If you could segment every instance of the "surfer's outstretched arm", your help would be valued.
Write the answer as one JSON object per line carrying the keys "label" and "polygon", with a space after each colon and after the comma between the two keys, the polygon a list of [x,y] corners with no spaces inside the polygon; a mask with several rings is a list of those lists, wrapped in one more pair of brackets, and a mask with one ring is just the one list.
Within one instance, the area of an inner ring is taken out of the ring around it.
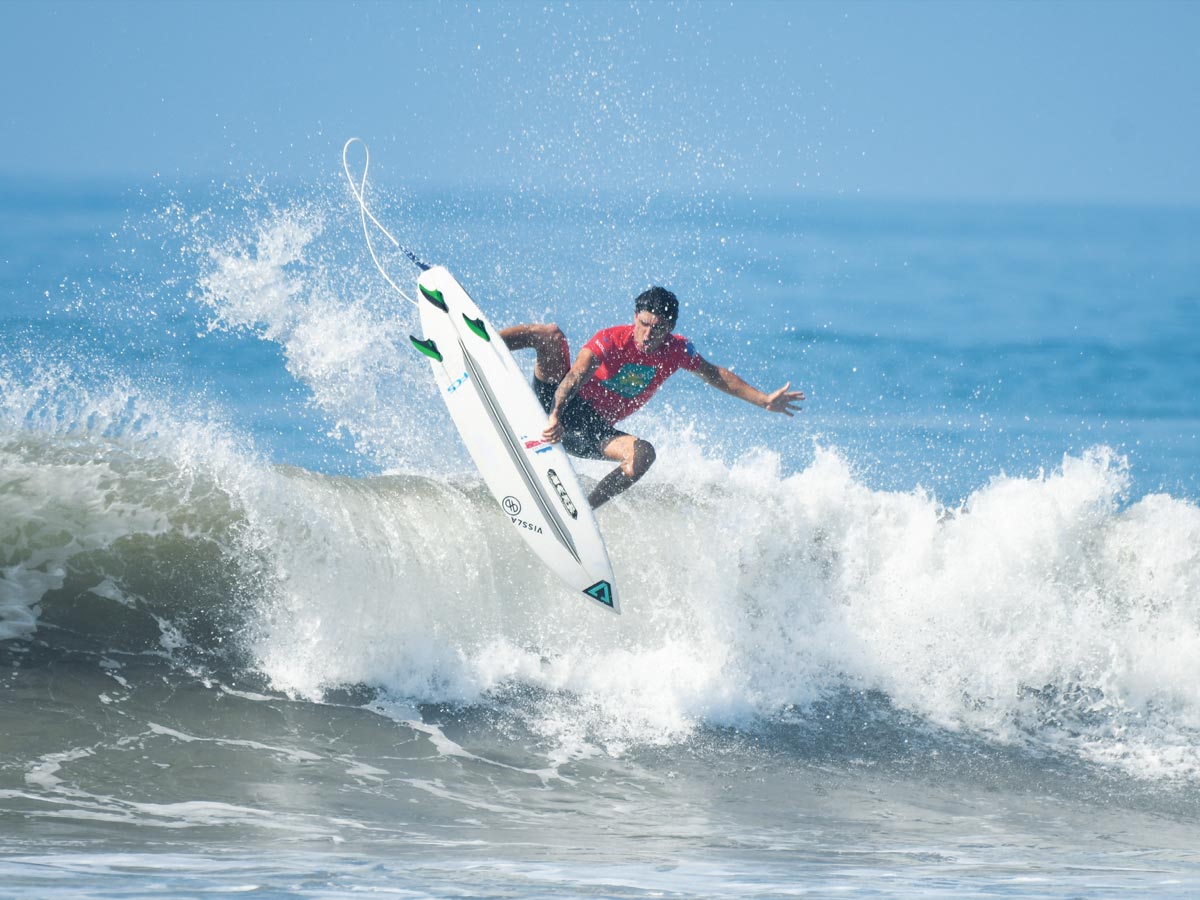
{"label": "surfer's outstretched arm", "polygon": [[695,372],[709,384],[722,391],[771,412],[776,412],[791,416],[801,409],[799,405],[806,397],[801,391],[790,391],[790,382],[773,392],[766,393],[750,385],[730,370],[701,359]]}

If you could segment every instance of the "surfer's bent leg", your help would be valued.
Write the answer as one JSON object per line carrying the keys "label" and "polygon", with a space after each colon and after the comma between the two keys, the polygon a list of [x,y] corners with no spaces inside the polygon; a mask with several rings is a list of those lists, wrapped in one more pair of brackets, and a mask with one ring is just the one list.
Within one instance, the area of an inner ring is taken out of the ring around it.
{"label": "surfer's bent leg", "polygon": [[515,351],[531,348],[535,349],[537,356],[534,373],[535,377],[548,384],[557,385],[570,369],[570,359],[568,342],[562,330],[555,324],[522,324],[500,330],[500,335],[510,350]]}
{"label": "surfer's bent leg", "polygon": [[655,461],[656,454],[653,446],[648,442],[627,434],[623,434],[609,442],[604,448],[604,454],[606,458],[619,461],[620,465],[601,480],[589,495],[589,501],[592,507],[596,508],[629,488],[641,478]]}

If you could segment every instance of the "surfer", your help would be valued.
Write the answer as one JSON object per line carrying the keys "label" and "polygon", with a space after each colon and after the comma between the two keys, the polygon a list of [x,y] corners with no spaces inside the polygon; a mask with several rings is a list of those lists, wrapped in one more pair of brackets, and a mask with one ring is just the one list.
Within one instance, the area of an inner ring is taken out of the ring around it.
{"label": "surfer", "polygon": [[678,318],[678,301],[674,293],[656,285],[636,297],[634,323],[602,329],[587,342],[572,366],[567,338],[556,324],[520,324],[499,332],[511,350],[534,348],[537,354],[533,383],[535,393],[550,417],[542,438],[551,442],[561,441],[569,454],[584,458],[614,460],[620,465],[601,480],[588,498],[594,509],[629,488],[646,473],[655,460],[655,449],[649,442],[615,428],[615,424],[644,406],[667,378],[680,368],[691,371],[715,388],[764,409],[793,416],[805,398],[802,392],[789,390],[790,382],[770,394],[758,390],[729,370],[706,361],[687,338],[671,333]]}

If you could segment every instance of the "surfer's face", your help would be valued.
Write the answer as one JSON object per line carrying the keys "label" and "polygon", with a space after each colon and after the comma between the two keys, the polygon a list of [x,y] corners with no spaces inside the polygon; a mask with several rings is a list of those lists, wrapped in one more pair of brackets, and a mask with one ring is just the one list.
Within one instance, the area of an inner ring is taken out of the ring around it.
{"label": "surfer's face", "polygon": [[637,348],[644,352],[652,352],[658,349],[669,334],[674,323],[647,310],[642,310],[635,314],[633,337]]}

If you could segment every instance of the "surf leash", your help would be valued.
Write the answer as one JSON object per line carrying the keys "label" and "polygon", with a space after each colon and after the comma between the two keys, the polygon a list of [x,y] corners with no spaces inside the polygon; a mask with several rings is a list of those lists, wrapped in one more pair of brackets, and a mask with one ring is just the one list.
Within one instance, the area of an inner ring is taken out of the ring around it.
{"label": "surf leash", "polygon": [[[364,238],[371,257],[377,269],[390,286],[404,299],[417,306],[418,302],[400,288],[388,273],[378,258],[372,243],[367,219],[399,250],[423,272],[431,267],[422,261],[410,250],[401,244],[372,213],[366,204],[365,195],[370,158],[368,146],[360,139],[355,137],[348,140],[343,149],[343,167],[350,188],[359,205]],[[361,180],[357,182],[351,174],[348,158],[349,148],[356,142],[362,144],[365,157]]]}

